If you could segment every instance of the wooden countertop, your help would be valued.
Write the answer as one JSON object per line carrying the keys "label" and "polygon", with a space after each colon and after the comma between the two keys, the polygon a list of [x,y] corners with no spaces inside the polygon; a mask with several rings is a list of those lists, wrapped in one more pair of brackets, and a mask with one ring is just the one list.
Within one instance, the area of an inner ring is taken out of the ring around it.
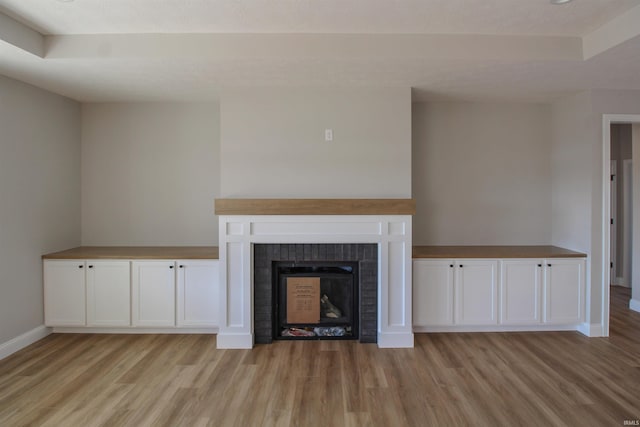
{"label": "wooden countertop", "polygon": [[44,259],[218,259],[218,246],[81,246],[74,248],[41,256]]}
{"label": "wooden countertop", "polygon": [[[42,259],[179,259],[219,259],[218,247],[214,246],[82,246],[58,252],[43,255]],[[412,259],[429,258],[575,258],[586,257],[586,254],[554,246],[413,246]]]}
{"label": "wooden countertop", "polygon": [[586,257],[586,254],[577,252],[554,246],[541,246],[414,246],[412,255],[413,259],[428,258],[563,258]]}
{"label": "wooden countertop", "polygon": [[215,214],[220,215],[411,215],[415,214],[415,199],[409,199],[230,199],[215,199]]}

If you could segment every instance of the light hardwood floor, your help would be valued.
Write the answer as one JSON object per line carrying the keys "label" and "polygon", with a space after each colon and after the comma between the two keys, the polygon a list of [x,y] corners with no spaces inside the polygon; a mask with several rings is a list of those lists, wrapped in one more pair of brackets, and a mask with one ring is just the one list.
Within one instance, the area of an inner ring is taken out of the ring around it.
{"label": "light hardwood floor", "polygon": [[0,362],[0,426],[254,426],[508,426],[620,426],[640,419],[640,314],[628,310],[628,290],[613,290],[610,338],[587,338],[576,332],[459,334],[418,334],[415,349],[379,349],[374,345],[343,341],[301,342],[286,341],[245,350],[216,350],[214,336],[196,335],[70,335],[54,334]]}

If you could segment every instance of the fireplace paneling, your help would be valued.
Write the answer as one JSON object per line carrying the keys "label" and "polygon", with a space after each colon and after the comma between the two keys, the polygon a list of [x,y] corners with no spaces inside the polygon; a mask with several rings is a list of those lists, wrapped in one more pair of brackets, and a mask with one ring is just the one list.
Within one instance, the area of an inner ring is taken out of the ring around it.
{"label": "fireplace paneling", "polygon": [[[366,327],[364,319],[370,308],[362,309],[362,328],[377,329],[377,346],[384,348],[413,347],[411,284],[411,215],[381,215],[219,215],[221,303],[220,307],[221,319],[220,329],[216,339],[218,348],[251,348],[255,343],[256,325],[261,328],[259,320],[265,307],[259,304],[260,298],[271,298],[271,294],[263,295],[254,287],[256,277],[261,275],[260,269],[268,267],[254,262],[254,246],[262,244],[286,245],[269,249],[278,253],[274,259],[337,259],[353,253],[353,245],[372,244],[377,248],[375,255],[377,266],[375,273],[364,273],[360,277],[375,276],[375,293],[371,290],[361,291],[360,298],[370,301],[377,311],[374,324]],[[360,202],[355,199],[351,202],[356,205]]]}

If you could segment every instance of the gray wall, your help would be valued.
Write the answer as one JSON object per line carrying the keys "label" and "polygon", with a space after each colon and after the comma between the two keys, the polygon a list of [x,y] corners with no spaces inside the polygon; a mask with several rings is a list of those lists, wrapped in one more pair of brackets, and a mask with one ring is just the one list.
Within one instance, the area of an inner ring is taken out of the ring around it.
{"label": "gray wall", "polygon": [[590,170],[597,142],[592,137],[594,126],[592,122],[595,118],[591,115],[591,98],[590,93],[585,92],[559,100],[552,107],[552,127],[553,141],[551,153],[552,165],[552,243],[558,246],[589,253],[591,249],[591,228],[592,176],[594,172]]}
{"label": "gray wall", "polygon": [[78,103],[11,79],[0,76],[0,272],[0,344],[43,325],[42,254],[75,246],[80,243],[80,108]]}
{"label": "gray wall", "polygon": [[[301,88],[297,89],[257,89],[232,91],[223,96],[221,102],[221,190],[223,197],[312,197],[360,198],[411,197],[411,94],[409,88]],[[324,129],[333,129],[334,139],[331,143],[324,140]]]}
{"label": "gray wall", "polygon": [[550,106],[537,104],[445,102],[413,104],[413,194],[417,203],[417,214],[413,219],[414,244],[457,245],[526,245],[549,244],[551,237],[551,205]]}
{"label": "gray wall", "polygon": [[609,267],[602,264],[603,236],[602,232],[605,219],[603,215],[603,114],[640,114],[640,91],[614,90],[595,90],[566,97],[553,104],[552,117],[553,147],[552,151],[553,165],[553,175],[552,190],[553,195],[552,232],[552,244],[586,252],[589,256],[586,277],[589,302],[587,308],[587,321],[593,325],[598,325],[602,321],[604,281],[609,281]]}
{"label": "gray wall", "polygon": [[217,245],[218,239],[217,219],[214,214],[214,199],[219,196],[219,109],[217,104],[203,103],[109,103],[105,104],[84,104],[82,108],[82,245]]}

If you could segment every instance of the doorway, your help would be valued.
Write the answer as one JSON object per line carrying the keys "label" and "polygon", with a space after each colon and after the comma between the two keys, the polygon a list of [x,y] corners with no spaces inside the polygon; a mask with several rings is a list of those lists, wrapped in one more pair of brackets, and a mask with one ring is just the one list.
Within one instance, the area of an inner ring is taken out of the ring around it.
{"label": "doorway", "polygon": [[[632,156],[636,155],[636,162],[640,161],[640,150],[635,150],[626,163],[627,171],[624,171],[625,164],[624,159],[614,158],[619,157],[620,153],[612,154],[612,150],[615,146],[621,129],[632,134],[631,139],[636,137],[640,138],[640,115],[612,115],[604,114],[603,119],[603,186],[602,259],[603,263],[602,276],[603,289],[602,300],[602,310],[603,314],[602,327],[604,336],[609,336],[610,293],[612,284],[617,284],[625,281],[624,271],[632,270],[633,260],[633,240],[639,240],[636,244],[640,243],[640,238],[632,238],[634,232],[637,236],[639,230],[633,231],[632,223],[638,223],[638,212],[633,212],[633,199],[628,197],[626,206],[624,201],[625,195],[629,196],[634,174],[631,172]],[[640,307],[634,299],[632,290],[632,298],[629,303],[629,308],[640,312]],[[614,231],[611,223],[614,213],[618,219],[616,225],[616,236],[611,236]],[[616,194],[612,196],[615,187],[611,184],[614,173],[617,179]],[[612,277],[612,262],[616,263],[616,277]],[[629,287],[633,287],[632,273],[626,281]],[[626,256],[627,264],[623,265],[625,258],[624,250],[630,250]],[[640,141],[633,141],[631,145],[640,146]],[[612,160],[616,160],[615,170],[612,167]],[[635,298],[640,293],[640,289],[636,289]],[[629,181],[625,188],[624,183],[625,177]],[[634,125],[638,128],[638,133],[633,129]],[[624,217],[626,211],[626,222]]]}
{"label": "doorway", "polygon": [[[632,125],[628,123],[612,123],[610,133],[611,176],[610,187],[611,215],[610,224],[610,265],[611,275],[610,284],[616,286],[631,287],[631,278],[630,273],[632,260],[631,256],[632,204],[632,195],[628,192],[632,179],[630,167],[632,159]],[[627,168],[626,174],[624,168]]]}

